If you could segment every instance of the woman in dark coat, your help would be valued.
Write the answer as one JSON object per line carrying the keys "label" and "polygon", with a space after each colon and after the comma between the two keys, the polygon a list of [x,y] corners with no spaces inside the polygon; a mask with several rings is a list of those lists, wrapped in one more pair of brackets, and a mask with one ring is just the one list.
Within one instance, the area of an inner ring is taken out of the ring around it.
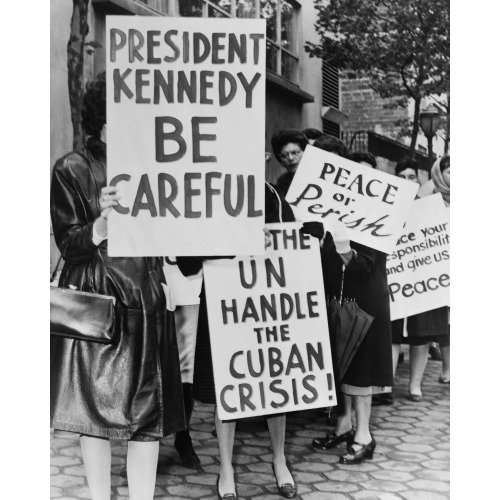
{"label": "woman in dark coat", "polygon": [[115,297],[115,321],[118,327],[118,342],[108,345],[56,337],[51,337],[51,424],[54,429],[79,433],[81,437],[81,447],[92,499],[110,499],[111,454],[109,438],[129,440],[127,471],[131,499],[153,499],[160,438],[184,427],[184,418],[178,356],[173,315],[167,312],[161,283],[164,279],[161,260],[157,258],[112,258],[107,255],[107,218],[119,197],[115,188],[106,187],[105,102],[105,79],[100,78],[88,85],[84,103],[83,124],[89,136],[86,147],[60,158],[54,166],[51,189],[51,217],[56,242],[65,262],[59,283],[59,287],[70,287]]}
{"label": "woman in dark coat", "polygon": [[[367,458],[372,458],[376,444],[370,432],[370,420],[372,395],[390,391],[393,383],[390,311],[390,302],[386,271],[386,254],[350,241],[345,226],[338,220],[324,239],[322,255],[324,277],[329,289],[328,295],[339,297],[342,278],[342,269],[345,268],[344,274],[343,297],[355,299],[361,309],[374,317],[373,323],[359,347],[341,382],[342,399],[339,403],[336,431],[323,438],[313,439],[313,446],[322,449],[330,449],[345,441],[348,445],[348,453],[340,457],[340,463],[347,464],[361,463]],[[324,135],[315,142],[315,146],[342,156],[347,156],[347,147],[339,148],[339,140]],[[353,406],[356,417],[356,428],[354,432],[352,422],[352,410]]]}
{"label": "woman in dark coat", "polygon": [[[193,387],[193,398],[207,404],[216,404],[216,398],[212,364],[205,291],[203,286],[200,298],[200,307],[196,348]],[[273,469],[280,494],[285,498],[294,498],[297,493],[296,485],[286,463],[284,452],[286,418],[285,414],[272,415],[266,416],[273,449]],[[217,485],[219,497],[229,500],[237,499],[236,487],[234,481],[234,473],[232,465],[232,458],[236,421],[221,421],[216,410],[215,417],[220,454],[220,473]],[[284,199],[270,184],[266,183],[265,194],[265,223],[282,222],[291,222],[295,220],[291,208]],[[187,276],[197,273],[201,267],[204,257],[178,257],[177,262],[180,269]],[[307,224],[303,231],[309,234]]]}

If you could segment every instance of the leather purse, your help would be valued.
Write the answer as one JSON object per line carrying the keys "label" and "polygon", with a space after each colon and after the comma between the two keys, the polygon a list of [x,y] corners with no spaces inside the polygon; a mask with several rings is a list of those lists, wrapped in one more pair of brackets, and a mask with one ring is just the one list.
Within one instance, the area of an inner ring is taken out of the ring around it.
{"label": "leather purse", "polygon": [[[50,334],[67,338],[109,344],[114,343],[117,338],[117,332],[115,328],[114,297],[102,295],[65,288],[50,286]],[[60,259],[51,278],[51,282],[55,277]]]}

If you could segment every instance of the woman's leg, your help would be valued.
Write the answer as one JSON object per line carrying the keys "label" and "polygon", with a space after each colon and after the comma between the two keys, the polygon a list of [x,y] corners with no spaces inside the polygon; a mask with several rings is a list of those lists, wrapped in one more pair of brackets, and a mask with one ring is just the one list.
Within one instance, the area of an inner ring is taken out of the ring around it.
{"label": "woman's leg", "polygon": [[267,419],[268,427],[273,450],[273,462],[276,478],[279,485],[288,484],[293,484],[294,482],[293,478],[286,464],[286,460],[284,452],[286,425],[286,415],[282,414],[283,415],[268,416]]}
{"label": "woman's leg", "polygon": [[367,444],[371,442],[372,438],[370,430],[371,401],[372,397],[370,394],[369,396],[353,396],[354,409],[356,418],[356,428],[355,441],[363,444]]}
{"label": "woman's leg", "polygon": [[234,493],[236,492],[234,477],[234,471],[232,461],[236,421],[221,421],[219,417],[217,409],[215,410],[215,419],[220,458],[220,467],[219,490],[222,497],[225,494]]}
{"label": "woman's leg", "polygon": [[[355,443],[367,445],[371,443],[373,439],[370,432],[370,425],[371,405],[372,395],[364,396],[356,395],[352,396],[353,400],[356,419],[356,431],[354,440],[355,442],[351,447],[354,452],[359,452],[363,448]],[[344,460],[350,461],[356,458],[354,454],[349,452],[340,459],[341,463],[346,463]],[[373,454],[374,445],[371,452]]]}
{"label": "woman's leg", "polygon": [[[329,433],[324,437],[314,438],[312,443],[313,447],[325,450],[333,448],[344,442],[349,442],[352,438],[352,398],[349,396],[339,391],[337,402],[337,420],[335,429],[333,433]],[[348,437],[343,435],[349,433]]]}
{"label": "woman's leg", "polygon": [[410,368],[409,391],[411,394],[422,395],[421,385],[423,377],[428,361],[429,344],[428,342],[423,345],[410,345]]}
{"label": "woman's leg", "polygon": [[442,358],[442,372],[441,376],[444,380],[448,380],[449,382],[450,376],[450,345],[440,345],[441,354]]}
{"label": "woman's leg", "polygon": [[159,449],[159,441],[150,441],[146,442],[136,441],[128,441],[127,468],[127,474],[130,500],[152,500],[154,496]]}
{"label": "woman's leg", "polygon": [[343,402],[342,406],[342,411],[340,415],[338,415],[336,427],[335,432],[338,436],[344,434],[352,429],[352,397],[346,394],[342,394]]}
{"label": "woman's leg", "polygon": [[87,436],[80,436],[80,442],[83,459],[86,471],[87,478],[92,500],[109,500],[111,495],[111,449],[109,440]]}
{"label": "woman's leg", "polygon": [[399,360],[399,356],[401,352],[401,344],[392,343],[392,352],[393,372],[393,377],[395,377],[396,371],[398,364]]}

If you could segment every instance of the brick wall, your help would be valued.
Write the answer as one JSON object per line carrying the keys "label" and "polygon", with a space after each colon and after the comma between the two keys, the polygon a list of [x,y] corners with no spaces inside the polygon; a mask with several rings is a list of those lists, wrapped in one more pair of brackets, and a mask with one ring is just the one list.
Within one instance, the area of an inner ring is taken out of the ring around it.
{"label": "brick wall", "polygon": [[350,79],[344,74],[341,79],[341,109],[350,116],[342,130],[371,130],[391,138],[397,139],[397,130],[394,125],[397,120],[403,119],[409,117],[408,109],[399,108],[388,109],[383,106],[390,103],[391,99],[385,99],[381,97],[370,88],[367,78],[360,78]]}

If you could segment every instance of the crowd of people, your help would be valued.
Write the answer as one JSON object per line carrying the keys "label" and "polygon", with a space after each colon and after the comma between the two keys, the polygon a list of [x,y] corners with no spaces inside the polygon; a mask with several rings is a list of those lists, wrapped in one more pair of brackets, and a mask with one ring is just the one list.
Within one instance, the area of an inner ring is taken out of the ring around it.
{"label": "crowd of people", "polygon": [[[120,341],[113,346],[51,336],[51,424],[54,429],[78,433],[92,500],[109,500],[111,489],[111,439],[128,440],[127,469],[129,492],[131,500],[152,500],[154,493],[160,439],[175,433],[175,446],[184,465],[197,466],[200,462],[188,431],[194,401],[216,405],[205,290],[203,286],[198,300],[173,312],[167,310],[162,286],[164,279],[162,259],[149,257],[109,257],[107,253],[108,216],[120,199],[120,192],[106,183],[106,93],[104,76],[87,85],[82,116],[83,126],[88,136],[86,147],[63,156],[54,166],[51,189],[51,215],[55,239],[64,260],[59,286],[113,296],[116,300],[115,312]],[[350,240],[344,225],[340,221],[328,232],[321,222],[304,222],[301,231],[319,240],[326,298],[339,296],[342,283],[344,297],[354,299],[374,320],[337,389],[336,426],[327,435],[314,438],[310,446],[324,450],[347,444],[346,453],[338,458],[342,464],[357,464],[373,456],[377,445],[369,429],[372,400],[388,405],[402,342],[410,345],[410,374],[409,398],[417,403],[422,397],[421,384],[431,341],[439,342],[443,363],[440,383],[450,383],[448,308],[441,308],[391,323],[386,266],[386,254]],[[300,130],[288,129],[275,132],[271,142],[274,155],[285,171],[274,184],[265,183],[265,222],[290,222],[296,219],[285,197],[308,143],[371,168],[377,168],[375,156],[364,152],[350,153],[343,141],[313,129]],[[274,414],[266,417],[273,451],[272,466],[279,494],[285,498],[296,498],[298,488],[285,456],[286,414]],[[232,460],[236,421],[222,421],[215,407],[215,433],[218,439],[220,468],[216,486],[219,499],[236,500],[238,496]],[[449,157],[443,157],[433,166],[430,192],[437,191],[449,203],[450,168]],[[204,261],[218,256],[179,257],[176,264],[185,277],[199,275]],[[405,159],[396,165],[396,175],[418,183],[418,163]],[[270,244],[269,235],[263,232],[266,245]]]}

